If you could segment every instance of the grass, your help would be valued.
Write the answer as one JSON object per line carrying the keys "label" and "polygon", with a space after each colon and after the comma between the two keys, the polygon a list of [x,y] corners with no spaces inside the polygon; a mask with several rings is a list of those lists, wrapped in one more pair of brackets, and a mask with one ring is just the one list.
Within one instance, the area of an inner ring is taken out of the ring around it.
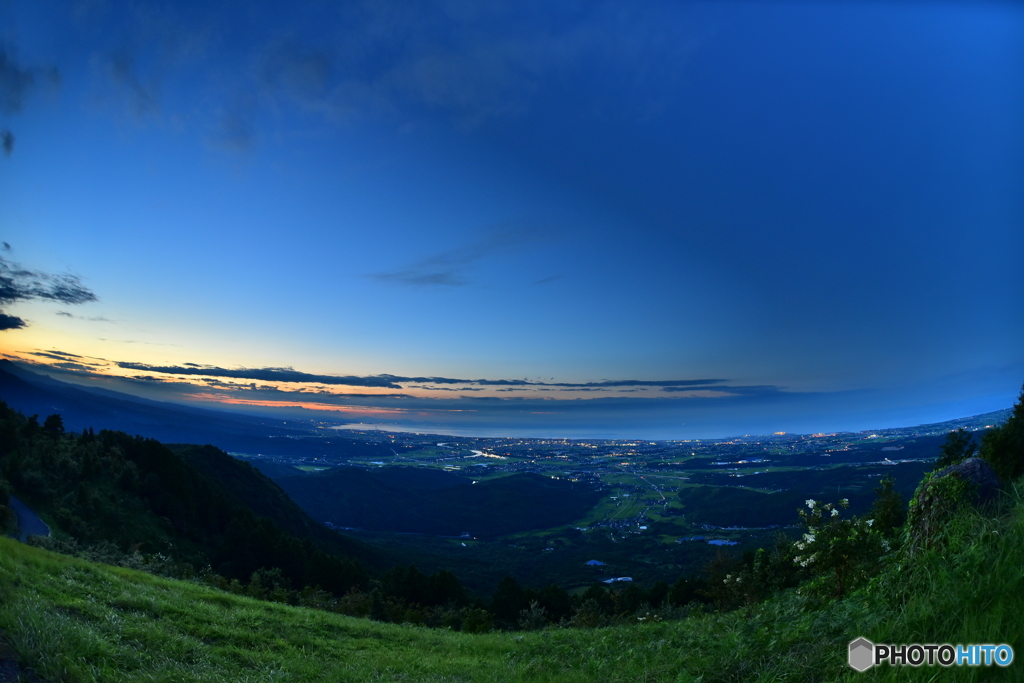
{"label": "grass", "polygon": [[696,614],[683,621],[643,623],[591,630],[571,629],[475,635],[376,622],[234,596],[193,583],[174,581],[58,555],[0,537],[0,627],[22,661],[51,682],[188,681],[703,681],[902,681],[1024,679],[1024,662],[1016,662],[1007,670],[982,667],[877,667],[858,675],[845,665],[847,643],[860,635],[881,643],[1007,643],[1024,655],[1024,504],[1019,495],[1002,515],[993,519],[967,510],[948,527],[944,547],[899,560],[869,586],[841,600],[822,601],[807,591],[789,591],[763,603],[726,614]]}
{"label": "grass", "polygon": [[519,634],[499,633],[476,635],[378,623],[237,597],[199,586],[58,556],[6,540],[0,540],[3,605],[0,609],[0,625],[22,659],[51,681],[367,681],[390,680],[441,681],[632,681],[693,680],[691,673],[726,664],[737,673],[758,667],[757,660],[739,661],[737,645],[747,636],[737,630],[742,620],[733,615],[712,615],[681,623],[661,623],[594,630],[570,629]]}

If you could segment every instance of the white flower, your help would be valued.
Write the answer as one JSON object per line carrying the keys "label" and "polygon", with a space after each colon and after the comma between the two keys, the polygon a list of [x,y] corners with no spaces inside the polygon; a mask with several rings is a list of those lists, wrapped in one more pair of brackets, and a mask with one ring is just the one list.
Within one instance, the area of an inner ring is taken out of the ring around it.
{"label": "white flower", "polygon": [[742,579],[742,576],[737,576],[735,581],[736,581],[737,584],[741,583]]}
{"label": "white flower", "polygon": [[839,516],[840,512],[836,509],[832,509],[831,514],[832,518],[833,517]]}
{"label": "white flower", "polygon": [[795,547],[799,550],[804,550],[805,548],[805,544],[801,542],[796,542]]}
{"label": "white flower", "polygon": [[816,505],[816,501],[813,499],[807,499],[805,502],[808,507],[809,508],[813,510],[814,506]]}
{"label": "white flower", "polygon": [[807,542],[808,543],[813,543],[815,540],[816,536],[813,534],[808,533],[803,535],[803,537]]}
{"label": "white flower", "polygon": [[843,506],[847,506],[849,505],[849,501],[848,498],[842,498],[840,502]]}
{"label": "white flower", "polygon": [[866,520],[866,524],[870,527],[872,526],[874,521],[873,519],[868,519],[870,520]]}

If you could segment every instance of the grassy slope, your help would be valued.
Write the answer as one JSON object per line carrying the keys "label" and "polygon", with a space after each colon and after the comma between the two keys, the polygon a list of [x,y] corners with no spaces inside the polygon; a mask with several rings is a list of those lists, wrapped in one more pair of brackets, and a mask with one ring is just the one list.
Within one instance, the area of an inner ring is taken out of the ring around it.
{"label": "grassy slope", "polygon": [[55,555],[0,538],[0,625],[24,662],[52,681],[370,681],[374,680],[459,681],[525,680],[536,681],[702,681],[947,680],[1023,679],[1024,660],[1003,671],[984,668],[879,668],[860,675],[845,667],[846,643],[861,634],[876,642],[1008,643],[1024,655],[1024,501],[1018,494],[1014,507],[996,520],[965,512],[951,526],[947,551],[923,553],[901,571],[882,575],[869,590],[823,605],[792,591],[749,610],[696,616],[686,620],[597,629],[475,635],[384,624],[237,597],[199,586]]}

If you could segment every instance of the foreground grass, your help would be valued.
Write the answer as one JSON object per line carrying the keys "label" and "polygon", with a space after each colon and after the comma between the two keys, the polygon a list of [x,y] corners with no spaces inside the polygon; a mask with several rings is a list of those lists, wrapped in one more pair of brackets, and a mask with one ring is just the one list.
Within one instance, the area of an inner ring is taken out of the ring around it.
{"label": "foreground grass", "polygon": [[1010,643],[1024,659],[1024,506],[1020,502],[996,521],[966,512],[951,525],[946,550],[922,553],[878,578],[872,586],[842,600],[824,603],[792,591],[763,604],[727,614],[703,614],[678,622],[659,622],[592,630],[560,629],[537,632],[475,635],[380,623],[238,597],[202,586],[60,556],[0,537],[0,627],[25,664],[52,682],[181,681],[779,681],[955,680],[1024,679],[1024,660],[1008,668],[878,668],[859,675],[845,666],[847,642],[861,635],[875,642]]}

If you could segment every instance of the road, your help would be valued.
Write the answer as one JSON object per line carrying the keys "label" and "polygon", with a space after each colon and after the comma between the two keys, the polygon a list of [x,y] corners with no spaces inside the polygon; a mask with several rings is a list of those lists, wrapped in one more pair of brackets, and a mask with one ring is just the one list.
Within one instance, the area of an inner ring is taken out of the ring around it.
{"label": "road", "polygon": [[10,505],[16,516],[19,529],[19,541],[26,542],[28,535],[35,535],[50,536],[50,529],[32,510],[16,497],[10,496]]}

